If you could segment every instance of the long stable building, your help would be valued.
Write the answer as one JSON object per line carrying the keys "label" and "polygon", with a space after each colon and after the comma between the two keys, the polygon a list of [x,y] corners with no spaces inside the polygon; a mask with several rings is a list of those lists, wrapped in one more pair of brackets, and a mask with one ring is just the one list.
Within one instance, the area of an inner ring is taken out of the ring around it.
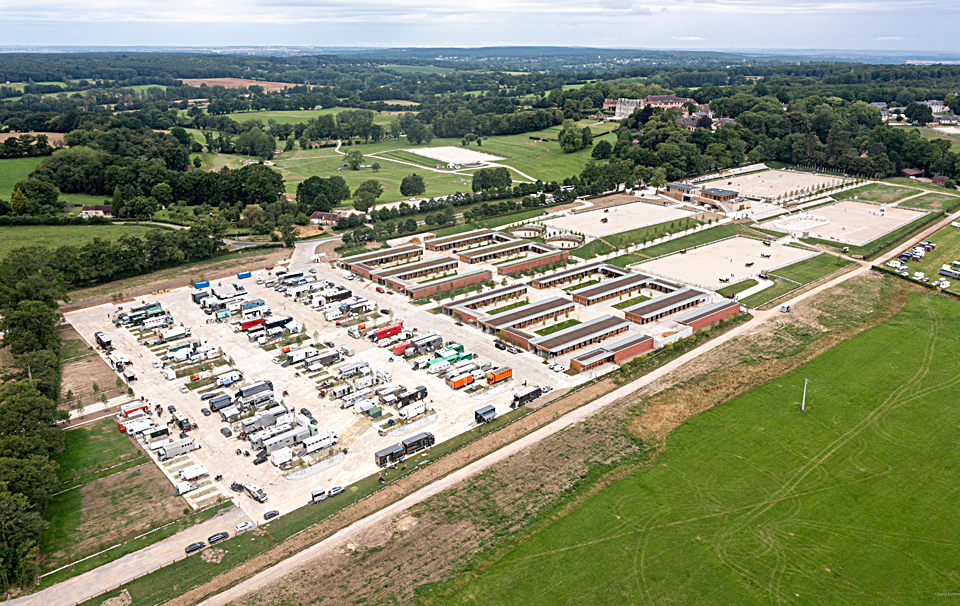
{"label": "long stable building", "polygon": [[417,245],[405,245],[342,258],[338,262],[341,267],[349,271],[360,274],[369,280],[371,271],[378,266],[387,265],[421,257],[423,253],[423,248]]}
{"label": "long stable building", "polygon": [[530,285],[538,289],[544,289],[575,281],[598,273],[606,277],[613,278],[625,276],[631,273],[629,270],[602,262],[590,262],[592,263],[581,264],[542,275],[531,280]]}
{"label": "long stable building", "polygon": [[570,313],[575,310],[575,304],[571,301],[562,297],[553,297],[494,315],[479,318],[478,322],[484,331],[490,333],[495,333],[500,330],[513,329],[519,329],[532,325],[545,322],[558,316]]}
{"label": "long stable building", "polygon": [[395,281],[400,285],[393,288],[415,299],[434,296],[439,293],[446,292],[492,280],[492,272],[487,269],[474,269],[452,275],[417,283],[406,281]]}
{"label": "long stable building", "polygon": [[378,284],[383,285],[390,285],[399,290],[405,290],[412,280],[437,273],[443,273],[456,270],[459,265],[458,260],[447,257],[437,257],[437,258],[421,260],[396,266],[392,266],[380,269],[375,269],[369,272],[370,278]]}
{"label": "long stable building", "polygon": [[527,284],[519,283],[514,285],[502,287],[469,296],[442,304],[441,310],[445,315],[459,316],[464,322],[475,322],[478,317],[486,314],[477,309],[483,307],[525,295],[528,290]]}
{"label": "long stable building", "polygon": [[440,238],[436,238],[426,241],[424,244],[427,250],[438,252],[473,246],[493,240],[496,234],[499,233],[489,229],[480,229]]}
{"label": "long stable building", "polygon": [[741,311],[741,306],[739,302],[727,300],[723,300],[697,309],[674,319],[677,323],[689,326],[695,331],[706,327],[725,318],[735,315]]}
{"label": "long stable building", "polygon": [[628,361],[640,354],[654,349],[654,340],[650,335],[633,335],[609,345],[604,346],[576,356],[570,360],[570,369],[577,373],[585,372],[608,363],[620,363]]}
{"label": "long stable building", "polygon": [[551,334],[529,340],[529,347],[539,355],[545,355],[552,358],[597,343],[606,339],[628,331],[630,324],[625,320],[608,314]]}
{"label": "long stable building", "polygon": [[627,320],[641,325],[657,321],[669,315],[695,306],[708,300],[710,296],[707,292],[692,288],[683,288],[668,294],[657,297],[626,308],[623,311]]}

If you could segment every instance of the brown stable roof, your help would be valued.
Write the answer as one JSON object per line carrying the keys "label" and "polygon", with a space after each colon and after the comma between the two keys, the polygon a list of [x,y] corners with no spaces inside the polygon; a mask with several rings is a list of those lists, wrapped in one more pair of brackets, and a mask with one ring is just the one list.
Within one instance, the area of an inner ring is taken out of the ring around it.
{"label": "brown stable roof", "polygon": [[693,299],[703,297],[705,293],[696,289],[686,288],[681,290],[645,301],[624,309],[625,314],[639,315],[645,317],[658,314],[662,311],[684,303]]}
{"label": "brown stable roof", "polygon": [[739,307],[741,303],[734,301],[722,301],[695,310],[680,317],[675,318],[675,321],[682,324],[692,323],[735,306]]}
{"label": "brown stable roof", "polygon": [[582,297],[588,300],[627,288],[632,287],[638,284],[642,285],[651,280],[650,277],[642,274],[630,274],[617,278],[601,281],[599,284],[591,285],[581,289],[568,291],[571,296],[577,296]]}
{"label": "brown stable roof", "polygon": [[531,303],[522,307],[484,318],[481,321],[486,324],[499,328],[511,325],[530,317],[535,317],[543,313],[549,312],[567,307],[573,307],[576,305],[571,301],[561,297],[552,297],[542,301]]}
{"label": "brown stable roof", "polygon": [[626,320],[610,315],[605,315],[592,320],[560,331],[556,333],[535,339],[530,343],[540,349],[551,350],[575,343],[609,331],[619,326],[628,326],[629,324]]}
{"label": "brown stable roof", "polygon": [[432,259],[423,260],[398,266],[393,266],[380,270],[375,269],[370,273],[379,278],[387,278],[444,266],[451,265],[456,268],[459,262],[455,259],[447,257],[441,257]]}

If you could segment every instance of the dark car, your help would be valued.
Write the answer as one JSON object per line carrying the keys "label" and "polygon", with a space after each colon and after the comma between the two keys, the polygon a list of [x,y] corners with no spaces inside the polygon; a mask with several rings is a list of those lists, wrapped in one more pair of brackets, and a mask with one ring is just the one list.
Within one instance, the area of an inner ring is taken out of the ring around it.
{"label": "dark car", "polygon": [[169,404],[167,408],[170,413],[172,413],[176,411],[176,410],[175,406]]}
{"label": "dark car", "polygon": [[380,313],[383,315],[388,315],[391,313],[390,309],[389,309],[383,308],[385,309],[380,309]]}
{"label": "dark car", "polygon": [[312,413],[307,409],[305,408],[301,408],[300,411],[301,414],[309,418],[313,417]]}
{"label": "dark car", "polygon": [[210,416],[211,414],[210,410],[206,408],[201,408],[201,413],[205,416]]}
{"label": "dark car", "polygon": [[215,544],[215,543],[230,537],[228,532],[220,532],[213,535],[208,538],[208,543],[211,545]]}
{"label": "dark car", "polygon": [[207,545],[202,541],[198,541],[189,545],[185,549],[185,554],[190,554],[199,550]]}
{"label": "dark car", "polygon": [[223,435],[228,438],[232,436],[232,432],[231,431],[228,427],[225,427],[220,430]]}
{"label": "dark car", "polygon": [[267,511],[264,515],[264,520],[269,520],[279,516],[279,511],[275,510]]}
{"label": "dark car", "polygon": [[311,417],[310,420],[310,424],[313,425],[318,425],[318,421],[315,418]]}
{"label": "dark car", "polygon": [[255,465],[259,465],[267,461],[267,457],[265,456],[258,456],[253,460],[253,464]]}
{"label": "dark car", "polygon": [[345,490],[343,486],[337,486],[332,488],[328,491],[328,497],[331,497],[341,493]]}
{"label": "dark car", "polygon": [[501,342],[497,342],[496,341],[495,346],[498,350],[506,350],[506,345]]}
{"label": "dark car", "polygon": [[220,395],[219,393],[215,392],[211,392],[205,394],[201,396],[201,400],[205,401],[211,399]]}
{"label": "dark car", "polygon": [[187,433],[185,432],[181,432],[179,436],[181,440],[182,439],[185,439],[189,437]]}

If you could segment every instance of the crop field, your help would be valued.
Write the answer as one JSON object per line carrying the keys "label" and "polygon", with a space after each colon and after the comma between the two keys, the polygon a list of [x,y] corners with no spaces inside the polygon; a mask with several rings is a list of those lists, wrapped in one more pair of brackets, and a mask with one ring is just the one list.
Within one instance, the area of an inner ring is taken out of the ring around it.
{"label": "crop field", "polygon": [[9,201],[12,196],[14,187],[16,183],[27,178],[28,176],[45,158],[41,157],[36,157],[32,158],[13,158],[0,160],[0,197]]}
{"label": "crop field", "polygon": [[236,88],[247,87],[255,85],[262,87],[266,92],[276,92],[288,87],[292,87],[297,85],[292,83],[263,81],[248,79],[226,77],[228,78],[187,78],[181,80],[185,85],[199,87],[204,84],[210,87],[217,86],[221,86],[227,88]]}
{"label": "crop field", "polygon": [[99,238],[112,241],[123,235],[142,236],[156,228],[136,225],[83,225],[81,226],[8,226],[0,227],[0,257],[4,256],[12,250],[26,246],[41,246],[49,248],[57,248],[64,245],[74,245],[79,246],[92,242],[94,238]]}
{"label": "crop field", "polygon": [[[837,346],[795,370],[686,422],[669,437],[666,450],[653,464],[611,484],[542,524],[511,551],[475,570],[450,598],[429,600],[431,604],[569,604],[574,596],[588,596],[591,604],[655,603],[730,604],[920,603],[941,601],[934,596],[957,589],[953,573],[960,549],[954,530],[960,522],[960,511],[942,496],[960,482],[960,468],[951,464],[960,410],[951,404],[960,396],[960,361],[952,353],[960,344],[960,303],[933,295],[914,295],[906,308],[889,322]],[[804,379],[810,379],[806,412],[799,411]]]}

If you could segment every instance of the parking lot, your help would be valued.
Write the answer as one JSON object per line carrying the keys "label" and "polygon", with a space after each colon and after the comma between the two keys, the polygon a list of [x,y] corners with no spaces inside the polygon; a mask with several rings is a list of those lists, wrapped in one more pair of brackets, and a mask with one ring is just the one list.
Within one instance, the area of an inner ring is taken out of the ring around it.
{"label": "parking lot", "polygon": [[[586,379],[553,372],[531,353],[511,354],[494,348],[494,338],[472,327],[458,326],[452,318],[434,314],[397,295],[379,293],[370,281],[346,281],[340,272],[320,263],[293,262],[290,272],[316,269],[316,276],[344,286],[381,307],[393,310],[392,319],[405,321],[404,329],[416,329],[422,334],[434,330],[441,334],[445,342],[454,341],[493,366],[510,366],[515,370],[513,380],[473,394],[452,390],[441,376],[413,370],[410,364],[368,340],[348,338],[346,328],[327,321],[313,309],[255,282],[258,274],[246,280],[221,280],[245,285],[251,298],[262,298],[274,316],[291,316],[303,325],[303,334],[311,338],[303,346],[312,345],[322,349],[325,341],[352,346],[357,353],[311,378],[298,366],[283,367],[272,361],[281,350],[264,351],[231,324],[213,321],[190,297],[191,289],[184,288],[147,298],[160,303],[173,317],[175,326],[190,327],[192,339],[203,339],[222,350],[222,358],[231,363],[209,368],[214,375],[236,368],[245,375],[241,383],[210,391],[210,386],[181,393],[186,378],[166,380],[159,370],[164,347],[155,353],[138,343],[138,336],[124,327],[115,327],[108,317],[118,310],[113,304],[67,313],[66,318],[91,345],[95,345],[94,333],[102,331],[112,339],[116,352],[129,356],[137,379],[132,385],[138,397],[163,408],[160,425],[169,418],[168,405],[185,414],[197,426],[189,432],[201,448],[160,467],[175,482],[175,471],[196,462],[211,470],[195,493],[187,493],[188,503],[196,507],[220,496],[233,497],[254,519],[261,520],[264,512],[278,509],[282,514],[309,502],[311,491],[347,485],[378,470],[372,453],[421,431],[432,432],[439,443],[475,426],[474,410],[493,404],[500,415],[508,410],[513,394],[525,384],[554,387],[545,400]],[[226,426],[217,413],[204,417],[199,392],[234,394],[239,385],[260,380],[272,380],[277,399],[299,410],[306,407],[315,416],[319,432],[331,431],[339,435],[338,449],[347,448],[347,456],[337,455],[316,466],[291,470],[286,475],[269,462],[254,466],[250,443],[222,435],[221,429]],[[375,420],[339,407],[339,401],[319,397],[317,383],[346,365],[361,360],[392,374],[391,386],[401,384],[412,390],[421,385],[428,388],[427,408],[436,411],[411,428],[405,426],[403,435],[379,435],[377,431],[395,411],[384,408],[384,416]],[[269,498],[264,504],[230,490],[231,482],[252,483],[264,488]],[[373,314],[384,322],[388,316]],[[211,479],[222,474],[221,482]]]}

